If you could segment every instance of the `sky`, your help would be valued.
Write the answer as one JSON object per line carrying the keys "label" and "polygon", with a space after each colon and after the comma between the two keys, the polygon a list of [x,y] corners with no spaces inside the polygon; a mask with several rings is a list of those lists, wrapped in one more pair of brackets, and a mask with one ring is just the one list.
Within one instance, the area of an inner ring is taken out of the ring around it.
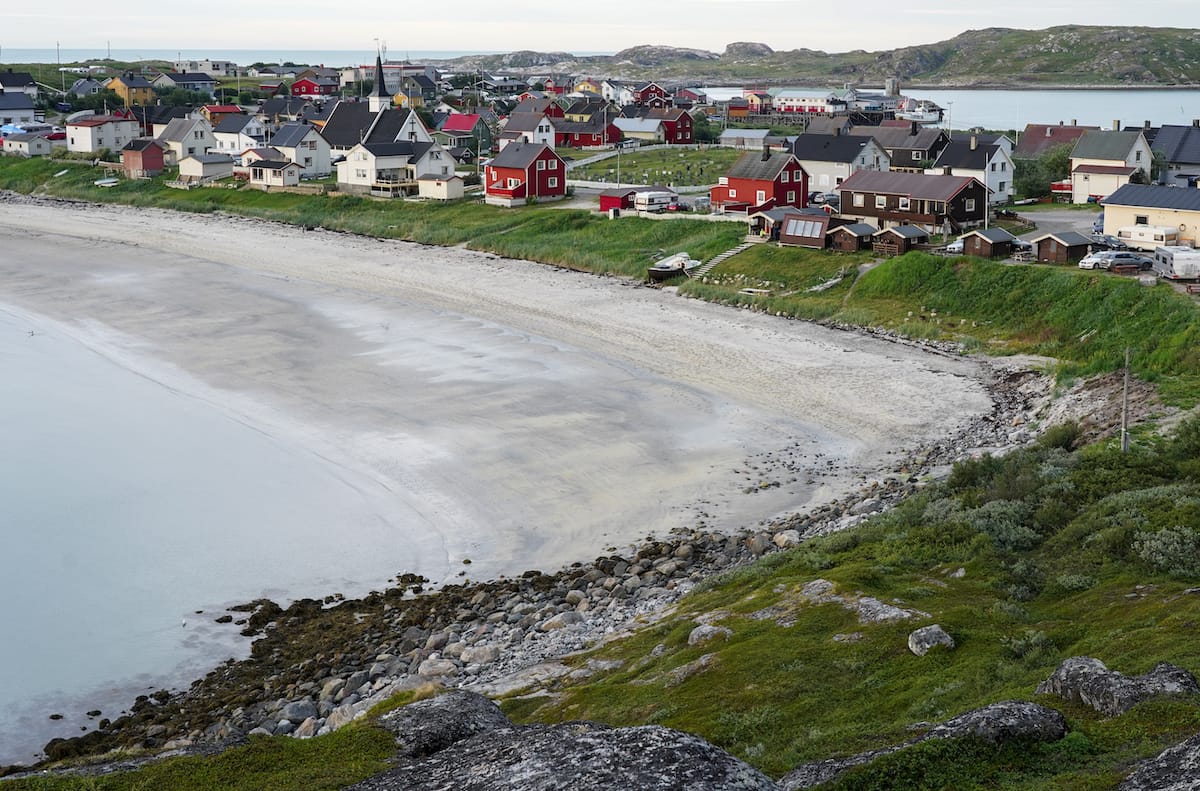
{"label": "sky", "polygon": [[458,0],[454,2],[360,0],[353,5],[353,15],[339,13],[339,6],[315,0],[262,0],[249,4],[235,0],[166,4],[153,0],[126,0],[118,8],[88,0],[61,0],[48,10],[32,4],[8,4],[0,13],[0,48],[54,48],[56,41],[65,49],[178,49],[193,52],[205,48],[271,50],[373,50],[375,37],[386,41],[390,50],[507,52],[521,49],[576,52],[611,52],[642,43],[722,51],[727,43],[741,41],[763,42],[778,50],[805,48],[834,52],[862,49],[874,51],[945,40],[971,28],[1004,27],[1036,29],[1065,24],[1112,25],[1165,25],[1200,28],[1200,4],[1192,0],[1088,0],[1009,0],[987,4],[960,0],[863,0],[849,5],[791,0],[686,0],[652,3],[641,0],[609,0],[596,7],[543,0]]}

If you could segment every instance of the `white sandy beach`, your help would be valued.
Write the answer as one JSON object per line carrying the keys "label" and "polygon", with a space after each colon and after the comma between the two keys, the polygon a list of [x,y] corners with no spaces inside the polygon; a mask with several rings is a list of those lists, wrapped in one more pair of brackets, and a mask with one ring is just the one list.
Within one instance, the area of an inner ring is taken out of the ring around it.
{"label": "white sandy beach", "polygon": [[[209,401],[262,431],[296,442],[364,483],[384,518],[401,530],[395,568],[451,578],[469,558],[471,578],[551,567],[596,554],[604,548],[698,521],[732,530],[845,493],[863,472],[885,469],[891,455],[955,430],[990,407],[973,364],[857,335],[706,304],[614,279],[584,275],[485,254],[297,229],[256,221],[138,209],[7,204],[0,217],[6,239],[0,258],[0,300],[55,321],[102,354],[175,390]],[[743,490],[762,481],[780,481],[780,487],[749,495]],[[340,525],[346,540],[354,541],[354,525]]]}

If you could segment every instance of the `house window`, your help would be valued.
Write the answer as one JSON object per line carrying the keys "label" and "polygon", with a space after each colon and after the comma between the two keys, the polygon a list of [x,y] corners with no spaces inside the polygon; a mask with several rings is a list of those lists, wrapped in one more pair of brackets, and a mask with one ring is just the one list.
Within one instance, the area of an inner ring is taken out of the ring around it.
{"label": "house window", "polygon": [[550,160],[548,166],[548,170],[557,170],[557,166],[558,162],[557,160]]}
{"label": "house window", "polygon": [[967,198],[964,202],[964,207],[965,211],[970,212],[975,211],[975,199],[971,198]]}
{"label": "house window", "polygon": [[731,188],[729,191],[729,197],[732,198],[736,198],[737,196],[737,190]]}
{"label": "house window", "polygon": [[1006,182],[1002,181],[998,183],[998,190],[1001,192],[1005,191],[1006,187]]}
{"label": "house window", "polygon": [[728,178],[726,177],[719,177],[719,182],[718,182],[720,186],[727,186],[728,184]]}
{"label": "house window", "polygon": [[1135,215],[1135,225],[1148,225],[1148,215]]}
{"label": "house window", "polygon": [[784,170],[781,174],[781,183],[785,183],[785,184],[789,182],[789,172]]}
{"label": "house window", "polygon": [[1139,151],[1135,152],[1135,160],[1136,162],[1140,162],[1142,158],[1142,153],[1139,149]]}
{"label": "house window", "polygon": [[796,195],[795,191],[788,191],[786,195],[786,202],[790,204],[794,204],[796,200]]}
{"label": "house window", "polygon": [[364,169],[355,169],[355,177],[361,179],[367,178],[367,171]]}
{"label": "house window", "polygon": [[875,196],[875,208],[880,209],[886,209],[886,196],[880,195]]}
{"label": "house window", "polygon": [[554,189],[552,188],[557,188],[558,184],[558,177],[550,177],[547,181],[548,187]]}
{"label": "house window", "polygon": [[990,170],[994,173],[997,169],[997,163],[993,162],[990,166]]}
{"label": "house window", "polygon": [[537,160],[537,171],[544,171],[546,168],[546,162],[543,160]]}
{"label": "house window", "polygon": [[758,190],[756,193],[756,202],[760,204],[764,203],[766,200],[766,191],[762,190]]}
{"label": "house window", "polygon": [[865,197],[863,194],[855,193],[853,196],[853,206],[861,208],[865,206]]}
{"label": "house window", "polygon": [[900,197],[898,200],[899,210],[906,211],[910,209],[910,198],[906,197]]}
{"label": "house window", "polygon": [[1000,164],[1000,171],[1005,173],[1006,169],[1006,165],[1007,163],[1002,161]]}
{"label": "house window", "polygon": [[520,182],[517,178],[509,178],[507,181],[507,187],[510,189],[514,189],[519,186]]}
{"label": "house window", "polygon": [[913,161],[919,161],[921,158],[920,152],[914,150],[911,157]]}

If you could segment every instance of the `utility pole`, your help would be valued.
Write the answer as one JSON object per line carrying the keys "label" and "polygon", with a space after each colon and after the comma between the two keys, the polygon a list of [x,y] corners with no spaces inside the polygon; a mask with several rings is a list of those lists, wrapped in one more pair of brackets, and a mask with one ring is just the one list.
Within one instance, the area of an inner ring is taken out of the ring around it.
{"label": "utility pole", "polygon": [[1126,346],[1125,355],[1124,380],[1123,389],[1121,420],[1121,453],[1127,453],[1129,447],[1128,424],[1128,400],[1130,365],[1130,349]]}

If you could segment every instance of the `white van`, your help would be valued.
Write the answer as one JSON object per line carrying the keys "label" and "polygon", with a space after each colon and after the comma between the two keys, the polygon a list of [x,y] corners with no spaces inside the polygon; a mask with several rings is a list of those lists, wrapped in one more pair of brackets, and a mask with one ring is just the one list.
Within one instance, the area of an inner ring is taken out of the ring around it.
{"label": "white van", "polygon": [[1173,280],[1194,280],[1200,278],[1200,251],[1186,246],[1163,246],[1155,249],[1153,256],[1153,270],[1161,277]]}
{"label": "white van", "polygon": [[657,212],[664,212],[678,202],[678,196],[674,193],[666,191],[644,191],[635,193],[634,206],[636,211]]}
{"label": "white van", "polygon": [[1178,244],[1178,232],[1175,228],[1163,226],[1136,225],[1119,228],[1116,236],[1130,248],[1151,251],[1158,247],[1173,246]]}

